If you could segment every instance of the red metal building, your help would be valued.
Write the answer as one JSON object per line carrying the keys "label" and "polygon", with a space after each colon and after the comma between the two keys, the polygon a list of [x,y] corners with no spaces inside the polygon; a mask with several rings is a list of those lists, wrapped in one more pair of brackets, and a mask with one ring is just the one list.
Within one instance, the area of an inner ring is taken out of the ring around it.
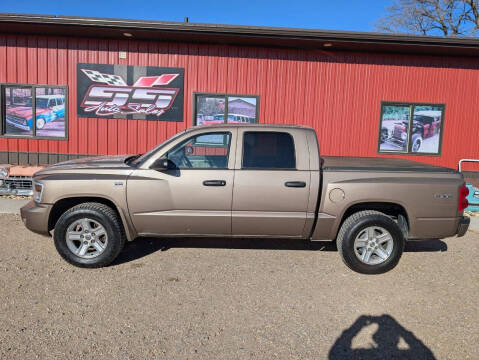
{"label": "red metal building", "polygon": [[[136,153],[144,152],[181,130],[190,127],[208,116],[198,112],[201,96],[215,99],[218,110],[211,110],[210,121],[224,106],[223,99],[247,99],[257,110],[257,117],[230,116],[235,121],[308,125],[316,129],[322,153],[326,155],[399,157],[454,168],[460,158],[479,158],[479,41],[475,39],[458,39],[257,27],[220,26],[200,24],[0,14],[0,84],[2,88],[0,150],[0,163],[23,164],[46,164],[86,155]],[[79,101],[85,94],[78,94],[79,64],[129,65],[137,67],[154,67],[184,69],[184,83],[181,104],[175,105],[182,115],[172,121],[163,121],[161,116],[154,120],[134,116],[86,117],[79,115]],[[36,130],[29,130],[33,125],[23,124],[23,131],[12,127],[13,109],[36,106]],[[64,103],[65,113],[61,123],[61,114],[52,115],[54,106],[45,104],[46,112],[54,117],[38,124],[41,104],[54,98],[59,109]],[[57,123],[64,136],[42,135],[41,129],[51,128],[50,120]],[[413,151],[417,124],[424,127],[420,132],[422,151]],[[34,105],[29,105],[28,96],[35,98]],[[433,133],[431,121],[438,124]]]}

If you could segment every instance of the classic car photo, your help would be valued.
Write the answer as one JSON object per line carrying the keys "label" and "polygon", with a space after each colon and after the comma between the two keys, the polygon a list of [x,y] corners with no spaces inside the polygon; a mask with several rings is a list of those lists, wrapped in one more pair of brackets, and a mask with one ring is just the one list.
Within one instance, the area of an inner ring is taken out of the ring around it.
{"label": "classic car photo", "polygon": [[383,121],[380,137],[380,146],[381,150],[392,151],[404,151],[408,150],[408,142],[410,141],[410,151],[414,153],[437,153],[439,150],[439,141],[442,115],[442,111],[434,110],[422,110],[414,112],[412,124],[410,132],[410,140],[408,134],[408,129],[410,125],[407,116],[402,120],[394,122],[393,126],[384,125],[389,121]]}
{"label": "classic car photo", "polygon": [[[37,95],[35,100],[36,112],[36,127],[39,131],[44,128],[46,124],[54,121],[65,116],[65,99],[64,95]],[[6,124],[18,129],[29,132],[33,131],[33,109],[31,96],[24,104],[13,104],[6,109]]]}

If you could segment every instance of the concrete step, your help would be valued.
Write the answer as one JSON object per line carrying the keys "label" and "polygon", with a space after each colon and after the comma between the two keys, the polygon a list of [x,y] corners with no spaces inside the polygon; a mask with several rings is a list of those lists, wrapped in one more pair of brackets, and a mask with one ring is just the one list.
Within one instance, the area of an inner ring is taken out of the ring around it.
{"label": "concrete step", "polygon": [[479,232],[479,216],[471,216],[471,221],[469,229],[474,231]]}

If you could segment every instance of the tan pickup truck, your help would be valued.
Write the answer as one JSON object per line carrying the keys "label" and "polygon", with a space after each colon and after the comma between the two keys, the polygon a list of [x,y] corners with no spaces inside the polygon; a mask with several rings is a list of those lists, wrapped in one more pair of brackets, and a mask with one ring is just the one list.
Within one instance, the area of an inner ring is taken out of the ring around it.
{"label": "tan pickup truck", "polygon": [[397,159],[321,157],[315,132],[310,127],[232,124],[195,127],[179,133],[145,154],[132,156],[95,157],[59,163],[36,173],[34,179],[34,200],[21,209],[21,215],[26,227],[35,232],[49,235],[52,230],[56,249],[65,260],[80,267],[100,267],[111,263],[123,249],[125,242],[142,236],[153,237],[262,237],[336,241],[340,255],[347,266],[360,273],[381,273],[392,269],[400,260],[406,240],[463,236],[470,222],[463,214],[467,193],[462,175],[454,170]]}

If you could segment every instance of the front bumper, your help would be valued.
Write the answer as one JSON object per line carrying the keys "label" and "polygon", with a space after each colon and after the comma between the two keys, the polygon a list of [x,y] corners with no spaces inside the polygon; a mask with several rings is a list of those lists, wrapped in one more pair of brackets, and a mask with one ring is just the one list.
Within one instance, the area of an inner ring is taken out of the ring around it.
{"label": "front bumper", "polygon": [[6,195],[25,196],[32,196],[33,194],[33,190],[31,189],[20,189],[14,188],[10,186],[0,186],[0,195]]}
{"label": "front bumper", "polygon": [[22,207],[20,211],[22,220],[27,228],[32,231],[44,235],[49,235],[48,226],[48,220],[52,205],[48,204],[38,204],[32,200],[29,203]]}
{"label": "front bumper", "polygon": [[27,125],[20,124],[11,120],[7,117],[6,119],[6,123],[22,130],[27,131],[31,131],[32,129]]}
{"label": "front bumper", "polygon": [[461,237],[464,236],[467,231],[469,227],[470,222],[470,218],[466,216],[464,216],[460,219],[457,231],[457,237]]}

